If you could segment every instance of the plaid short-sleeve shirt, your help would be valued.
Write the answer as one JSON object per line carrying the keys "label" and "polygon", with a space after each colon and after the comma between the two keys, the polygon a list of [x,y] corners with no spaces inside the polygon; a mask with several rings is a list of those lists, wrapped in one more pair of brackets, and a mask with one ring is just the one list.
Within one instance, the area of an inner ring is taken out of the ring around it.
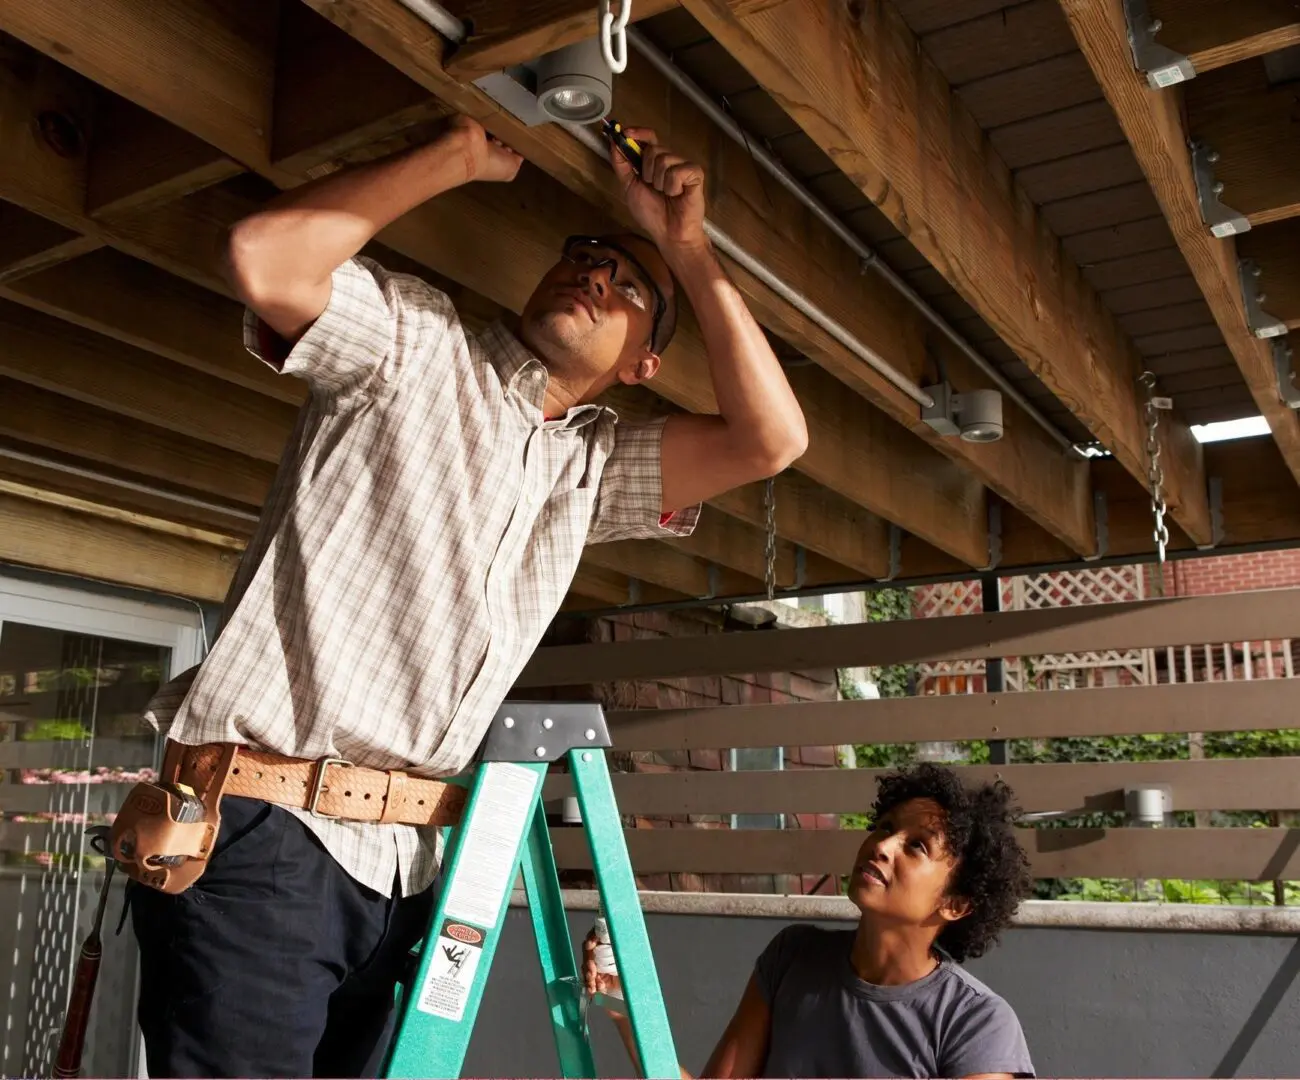
{"label": "plaid short-sleeve shirt", "polygon": [[[149,721],[180,743],[234,742],[300,758],[341,757],[356,764],[433,776],[454,774],[470,763],[491,718],[536,646],[567,590],[585,543],[691,532],[699,507],[661,519],[660,424],[623,426],[609,409],[585,404],[552,421],[542,415],[548,370],[502,325],[475,336],[464,329],[448,297],[412,276],[389,273],[360,257],[335,270],[328,307],[286,356],[269,356],[258,319],[246,314],[246,346],[278,370],[304,378],[312,390],[286,448],[263,513],[227,595],[221,631],[204,662],[159,690],[145,714]],[[398,877],[405,894],[425,889],[437,870],[436,830],[406,826],[334,822],[295,811],[345,869],[366,886],[389,896]]]}

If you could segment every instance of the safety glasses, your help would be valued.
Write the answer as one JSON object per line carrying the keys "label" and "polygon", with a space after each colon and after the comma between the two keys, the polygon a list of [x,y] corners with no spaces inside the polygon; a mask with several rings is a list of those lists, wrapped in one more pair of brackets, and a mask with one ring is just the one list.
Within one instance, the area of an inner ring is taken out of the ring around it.
{"label": "safety glasses", "polygon": [[[630,251],[617,242],[589,236],[571,236],[564,243],[563,258],[587,269],[609,268],[611,285],[631,303],[645,310],[652,310],[652,327],[650,346],[653,351],[659,351],[658,338],[661,321],[667,309],[667,302],[647,269]],[[654,302],[652,309],[647,302],[646,289]],[[618,276],[625,270],[623,277]]]}

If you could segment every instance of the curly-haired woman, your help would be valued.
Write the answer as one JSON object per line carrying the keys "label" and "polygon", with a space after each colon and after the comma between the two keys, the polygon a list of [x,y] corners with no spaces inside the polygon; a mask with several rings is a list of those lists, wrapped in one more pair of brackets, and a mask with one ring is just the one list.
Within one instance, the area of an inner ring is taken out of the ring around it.
{"label": "curly-haired woman", "polygon": [[[872,826],[856,857],[847,894],[862,914],[855,930],[832,931],[798,923],[779,931],[759,957],[742,998],[702,1075],[713,1077],[1033,1077],[1034,1070],[1020,1023],[1009,1004],[958,965],[984,953],[1007,925],[1030,885],[1026,857],[1015,838],[1010,790],[1002,783],[966,788],[952,770],[924,763],[880,778]],[[584,975],[589,991],[612,989],[615,978],[595,972],[593,937],[585,943]],[[635,1062],[636,1055],[630,1025],[622,1014],[611,1013]]]}

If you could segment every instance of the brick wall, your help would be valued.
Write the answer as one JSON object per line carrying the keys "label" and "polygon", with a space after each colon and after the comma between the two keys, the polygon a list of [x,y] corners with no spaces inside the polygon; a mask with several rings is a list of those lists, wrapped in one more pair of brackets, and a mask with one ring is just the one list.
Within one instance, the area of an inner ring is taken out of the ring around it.
{"label": "brick wall", "polygon": [[[607,710],[714,707],[719,705],[770,704],[836,700],[839,696],[836,670],[827,670],[631,681],[545,692],[537,696],[601,701]],[[632,613],[591,620],[562,620],[547,639],[553,643],[582,641],[615,642],[664,637],[687,637],[729,632],[781,632],[776,630],[744,630],[736,625],[727,625],[722,614],[705,609],[674,612],[660,611]],[[684,873],[642,875],[639,880],[644,889],[667,891],[792,893],[836,892],[836,881],[790,875],[741,875]],[[611,768],[621,772],[719,771],[729,767],[729,748],[720,749],[611,752]],[[637,828],[730,828],[730,819],[712,814],[653,817],[638,816],[626,822]],[[785,769],[835,768],[837,764],[836,747],[788,747],[784,751]],[[786,828],[838,828],[837,814],[786,814]],[[566,887],[589,887],[590,877],[568,872],[561,874]],[[808,613],[799,613],[800,620],[807,622]]]}
{"label": "brick wall", "polygon": [[1167,592],[1175,596],[1212,595],[1266,589],[1300,586],[1300,549],[1237,555],[1204,557],[1179,561],[1166,566]]}

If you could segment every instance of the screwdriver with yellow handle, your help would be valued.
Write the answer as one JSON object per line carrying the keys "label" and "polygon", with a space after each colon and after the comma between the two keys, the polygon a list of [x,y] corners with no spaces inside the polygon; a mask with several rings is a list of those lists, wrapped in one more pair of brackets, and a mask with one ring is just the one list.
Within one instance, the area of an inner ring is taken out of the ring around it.
{"label": "screwdriver with yellow handle", "polygon": [[628,136],[620,123],[606,117],[602,122],[602,131],[640,176],[642,165],[642,153],[641,148],[637,141]]}

